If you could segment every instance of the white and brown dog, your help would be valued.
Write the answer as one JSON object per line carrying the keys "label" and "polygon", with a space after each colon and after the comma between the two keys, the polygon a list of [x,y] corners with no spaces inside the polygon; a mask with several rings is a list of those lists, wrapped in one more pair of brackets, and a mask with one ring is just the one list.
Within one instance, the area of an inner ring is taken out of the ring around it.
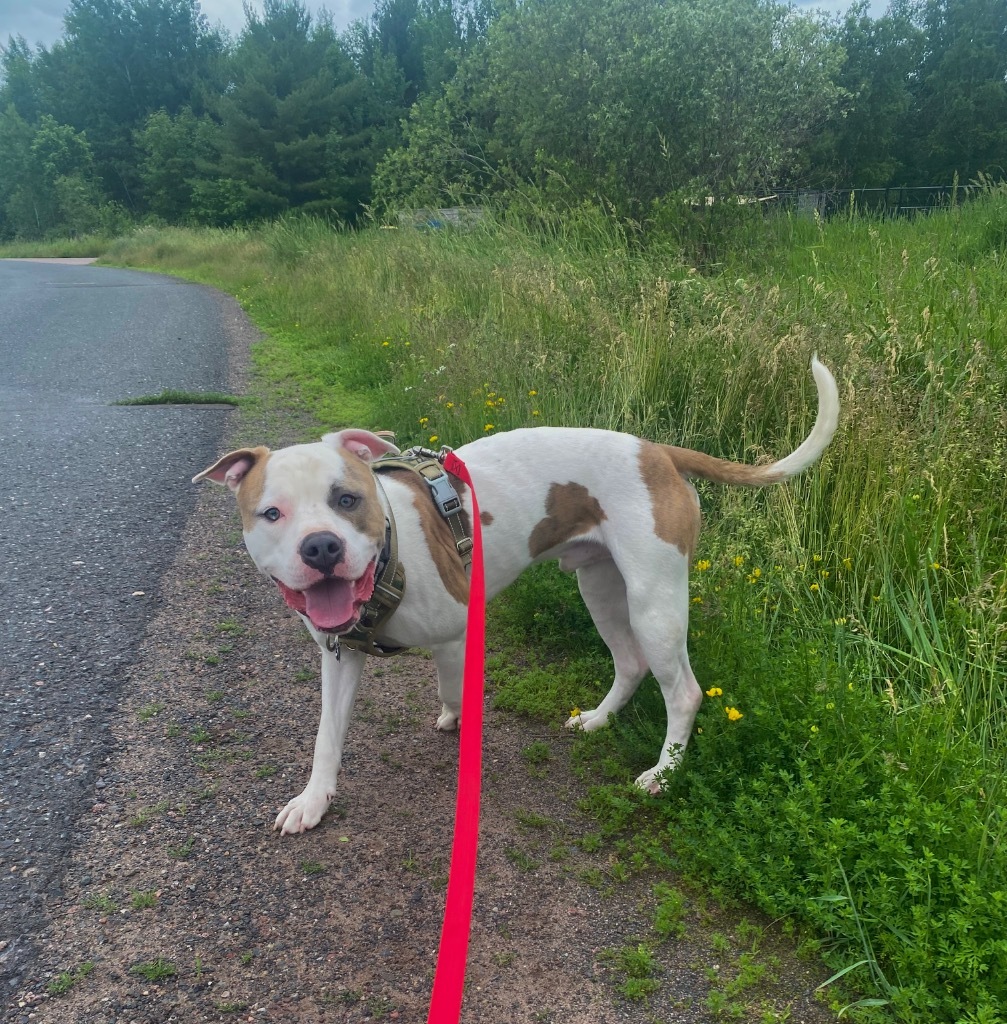
{"label": "white and brown dog", "polygon": [[[688,571],[700,529],[699,501],[689,477],[759,487],[790,478],[817,461],[836,430],[839,404],[835,378],[814,358],[811,366],[818,391],[818,413],[812,432],[792,454],[767,466],[748,466],[610,431],[543,427],[499,433],[468,443],[455,452],[469,468],[481,510],[488,599],[503,589],[531,564],[556,558],[565,571],[576,571],[581,594],[614,660],[614,682],[599,706],[568,720],[568,726],[596,730],[625,705],[649,669],[659,682],[667,712],[667,732],[658,762],[638,778],[637,785],[656,791],[662,774],[680,760],[703,696],[687,657]],[[322,710],[307,787],[279,813],[275,825],[285,833],[300,833],[317,825],[334,797],[345,735],[366,655],[353,649],[334,654],[331,639],[353,628],[373,591],[377,561],[383,549],[389,505],[397,526],[400,557],[407,581],[403,600],[376,638],[389,646],[431,648],[436,665],[441,709],[436,729],[450,731],[459,725],[468,579],[449,527],[436,508],[424,480],[408,469],[382,473],[379,488],[370,463],[397,449],[385,439],[362,429],[329,434],[320,442],[271,451],[262,447],[231,452],[195,477],[225,484],[237,495],[247,550],[260,570],[275,582],[286,603],[300,615],[322,652]],[[472,509],[466,488],[454,481],[467,513]]]}

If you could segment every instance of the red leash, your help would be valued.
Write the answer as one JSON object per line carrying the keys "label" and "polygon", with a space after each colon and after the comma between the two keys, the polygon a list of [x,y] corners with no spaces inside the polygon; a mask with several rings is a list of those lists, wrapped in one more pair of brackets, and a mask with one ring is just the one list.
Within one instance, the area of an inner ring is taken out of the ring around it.
{"label": "red leash", "polygon": [[477,852],[481,776],[485,633],[485,586],[480,517],[475,491],[466,466],[454,453],[447,453],[443,463],[445,469],[469,486],[472,505],[472,534],[473,544],[464,666],[460,744],[455,826],[445,911],[427,1024],[457,1024],[460,1018],[472,913]]}

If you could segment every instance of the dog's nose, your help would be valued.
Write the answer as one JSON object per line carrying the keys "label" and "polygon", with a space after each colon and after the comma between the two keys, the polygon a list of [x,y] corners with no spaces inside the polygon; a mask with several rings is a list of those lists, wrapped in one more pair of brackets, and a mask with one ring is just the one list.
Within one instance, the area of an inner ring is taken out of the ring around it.
{"label": "dog's nose", "polygon": [[299,553],[304,563],[326,575],[330,574],[336,565],[344,559],[344,545],[340,538],[333,533],[326,531],[310,534],[303,539],[299,548]]}

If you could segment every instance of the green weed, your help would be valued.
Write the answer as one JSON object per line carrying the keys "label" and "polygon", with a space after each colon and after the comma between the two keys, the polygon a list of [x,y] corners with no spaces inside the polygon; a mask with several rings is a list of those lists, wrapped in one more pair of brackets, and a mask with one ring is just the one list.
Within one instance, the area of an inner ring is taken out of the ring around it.
{"label": "green weed", "polygon": [[90,961],[85,961],[72,971],[64,971],[46,985],[46,992],[53,997],[65,994],[75,985],[86,978],[93,971],[95,964]]}
{"label": "green weed", "polygon": [[140,976],[151,982],[158,982],[166,980],[177,975],[177,967],[170,961],[159,957],[151,961],[139,963],[131,967],[129,973]]}

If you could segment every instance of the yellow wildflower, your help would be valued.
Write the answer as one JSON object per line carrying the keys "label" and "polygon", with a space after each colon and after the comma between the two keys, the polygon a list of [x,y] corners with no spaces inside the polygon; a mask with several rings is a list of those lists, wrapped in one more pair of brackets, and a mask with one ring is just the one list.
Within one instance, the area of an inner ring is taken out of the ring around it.
{"label": "yellow wildflower", "polygon": [[725,711],[730,721],[738,721],[745,716],[736,708],[732,707],[725,707]]}
{"label": "yellow wildflower", "polygon": [[713,687],[706,691],[705,690],[707,697],[717,697],[721,696],[723,691],[720,687]]}
{"label": "yellow wildflower", "polygon": [[494,430],[495,428],[493,424],[491,423],[487,423],[484,427],[484,431],[488,432]]}
{"label": "yellow wildflower", "polygon": [[419,418],[418,422],[420,426],[425,426],[429,421],[428,417],[423,417]]}
{"label": "yellow wildflower", "polygon": [[845,570],[850,571],[852,570],[852,562],[851,558],[847,557],[843,559],[843,566]]}
{"label": "yellow wildflower", "polygon": [[429,438],[429,443],[435,443],[439,440],[439,436],[437,435],[431,435]]}
{"label": "yellow wildflower", "polygon": [[534,417],[539,417],[540,415],[540,411],[536,409],[534,411],[533,409],[531,415]]}
{"label": "yellow wildflower", "polygon": [[820,589],[819,584],[817,582],[810,584],[810,590],[817,593]]}
{"label": "yellow wildflower", "polygon": [[743,564],[745,560],[745,556],[742,555],[734,556],[733,563],[735,567],[739,567]]}
{"label": "yellow wildflower", "polygon": [[691,601],[692,604],[699,604],[703,603],[703,599],[701,595],[696,595],[698,596],[693,597]]}
{"label": "yellow wildflower", "polygon": [[533,389],[529,390],[528,394],[530,397],[534,397],[538,394],[537,390]]}
{"label": "yellow wildflower", "polygon": [[695,567],[697,571],[708,571],[711,567],[711,562],[704,559],[697,562]]}

